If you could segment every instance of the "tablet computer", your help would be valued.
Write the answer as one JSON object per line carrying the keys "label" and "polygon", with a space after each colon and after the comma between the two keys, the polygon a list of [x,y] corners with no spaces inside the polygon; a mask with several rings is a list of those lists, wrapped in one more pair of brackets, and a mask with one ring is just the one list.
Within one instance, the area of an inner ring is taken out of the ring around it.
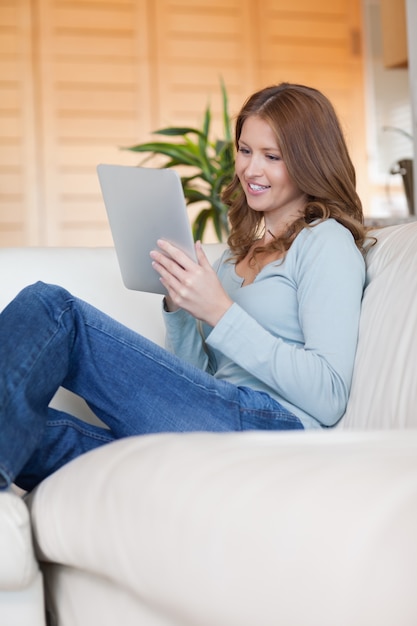
{"label": "tablet computer", "polygon": [[171,169],[166,169],[104,164],[99,164],[97,168],[98,177],[124,285],[129,289],[163,294],[167,293],[159,279],[159,274],[153,269],[149,251],[158,248],[156,243],[159,238],[165,239],[182,249],[191,259],[196,260],[193,238],[180,178],[177,172]]}

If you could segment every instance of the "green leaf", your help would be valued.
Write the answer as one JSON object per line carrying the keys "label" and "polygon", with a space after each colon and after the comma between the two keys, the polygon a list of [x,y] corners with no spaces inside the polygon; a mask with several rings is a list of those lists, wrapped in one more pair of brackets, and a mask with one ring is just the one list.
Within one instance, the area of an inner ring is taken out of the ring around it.
{"label": "green leaf", "polygon": [[208,140],[210,130],[211,122],[211,113],[210,108],[211,107],[207,106],[205,113],[203,124],[203,129],[201,134]]}
{"label": "green leaf", "polygon": [[127,148],[134,152],[150,152],[156,155],[161,154],[176,160],[178,164],[189,165],[198,167],[199,163],[199,159],[190,149],[188,145],[184,144],[167,143],[157,142],[151,142]]}
{"label": "green leaf", "polygon": [[188,200],[188,204],[190,204],[196,202],[205,201],[209,201],[210,197],[202,192],[196,189],[190,188],[185,188],[184,191],[184,195],[187,200]]}
{"label": "green leaf", "polygon": [[224,82],[223,78],[221,78],[221,86],[223,109],[223,124],[226,142],[232,142],[232,137],[230,117],[229,113],[228,100],[228,96],[226,88]]}
{"label": "green leaf", "polygon": [[203,133],[198,129],[190,127],[169,127],[167,128],[158,130],[153,132],[153,134],[157,134],[167,136],[184,136],[188,134],[193,134],[200,135]]}
{"label": "green leaf", "polygon": [[193,236],[195,241],[201,240],[208,221],[212,216],[212,209],[204,209],[198,214],[193,224]]}
{"label": "green leaf", "polygon": [[218,212],[214,212],[212,217],[215,230],[218,240],[221,241],[222,239],[223,232],[222,231],[222,226],[221,222],[220,215]]}

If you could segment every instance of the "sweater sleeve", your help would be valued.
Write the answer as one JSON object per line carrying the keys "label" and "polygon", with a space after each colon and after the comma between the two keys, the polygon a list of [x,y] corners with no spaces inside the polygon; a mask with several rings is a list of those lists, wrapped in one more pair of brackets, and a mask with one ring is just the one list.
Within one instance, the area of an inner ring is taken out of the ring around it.
{"label": "sweater sleeve", "polygon": [[163,311],[163,315],[166,329],[165,345],[166,349],[193,365],[212,374],[212,369],[208,355],[205,349],[205,343],[201,333],[198,320],[180,308],[178,311],[172,312]]}
{"label": "sweater sleeve", "polygon": [[[235,302],[207,337],[207,344],[221,352],[262,383],[270,388],[274,395],[311,416],[324,426],[333,426],[344,413],[349,393],[357,341],[361,300],[365,274],[364,261],[349,232],[338,224],[326,228],[314,227],[307,229],[301,244],[293,244],[295,251],[285,259],[287,267],[285,280],[291,281],[297,295],[297,306],[295,311],[303,336],[302,342],[291,342],[273,333],[262,325],[262,312],[257,317]],[[266,306],[266,300],[259,303],[259,307]]]}

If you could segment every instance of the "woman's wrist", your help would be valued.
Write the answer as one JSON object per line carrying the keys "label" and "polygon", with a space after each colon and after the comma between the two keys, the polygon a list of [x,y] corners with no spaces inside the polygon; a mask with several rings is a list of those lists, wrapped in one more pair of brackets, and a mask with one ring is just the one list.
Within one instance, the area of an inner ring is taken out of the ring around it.
{"label": "woman's wrist", "polygon": [[163,308],[165,312],[173,312],[177,311],[180,307],[176,306],[173,302],[171,298],[169,296],[165,296],[163,300]]}

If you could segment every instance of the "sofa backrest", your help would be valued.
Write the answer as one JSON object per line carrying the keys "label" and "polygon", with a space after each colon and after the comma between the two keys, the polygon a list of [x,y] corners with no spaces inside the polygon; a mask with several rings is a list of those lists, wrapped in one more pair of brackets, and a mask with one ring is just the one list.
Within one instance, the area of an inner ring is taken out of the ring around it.
{"label": "sofa backrest", "polygon": [[[346,413],[338,427],[351,429],[400,428],[417,426],[417,388],[415,359],[417,354],[417,222],[376,230],[377,243],[367,254],[367,285],[364,294],[359,337],[351,394]],[[164,328],[161,312],[161,296],[130,291],[123,286],[113,248],[0,248],[0,274],[2,278],[0,293],[0,310],[27,284],[39,280],[61,284],[78,296],[85,299],[127,325],[160,344],[164,342]],[[71,407],[64,396],[64,405],[58,404],[63,410],[70,410],[86,419],[91,419],[82,406],[74,407],[74,399],[70,398]],[[211,262],[220,255],[222,247],[219,243],[205,246]]]}
{"label": "sofa backrest", "polygon": [[417,221],[373,231],[378,242],[367,254],[367,282],[363,299],[358,346],[350,398],[344,418],[340,421],[340,427],[349,429],[402,428],[417,427],[417,367],[416,363],[417,347]]}
{"label": "sofa backrest", "polygon": [[127,290],[123,285],[114,249],[110,247],[106,248],[89,248],[30,247],[26,248],[0,248],[0,271],[2,278],[0,293],[0,310],[25,286],[39,280],[63,286],[76,296],[86,300],[121,322],[137,330],[157,342],[163,342],[164,332],[162,318],[159,314],[161,297],[153,294],[145,294]]}

